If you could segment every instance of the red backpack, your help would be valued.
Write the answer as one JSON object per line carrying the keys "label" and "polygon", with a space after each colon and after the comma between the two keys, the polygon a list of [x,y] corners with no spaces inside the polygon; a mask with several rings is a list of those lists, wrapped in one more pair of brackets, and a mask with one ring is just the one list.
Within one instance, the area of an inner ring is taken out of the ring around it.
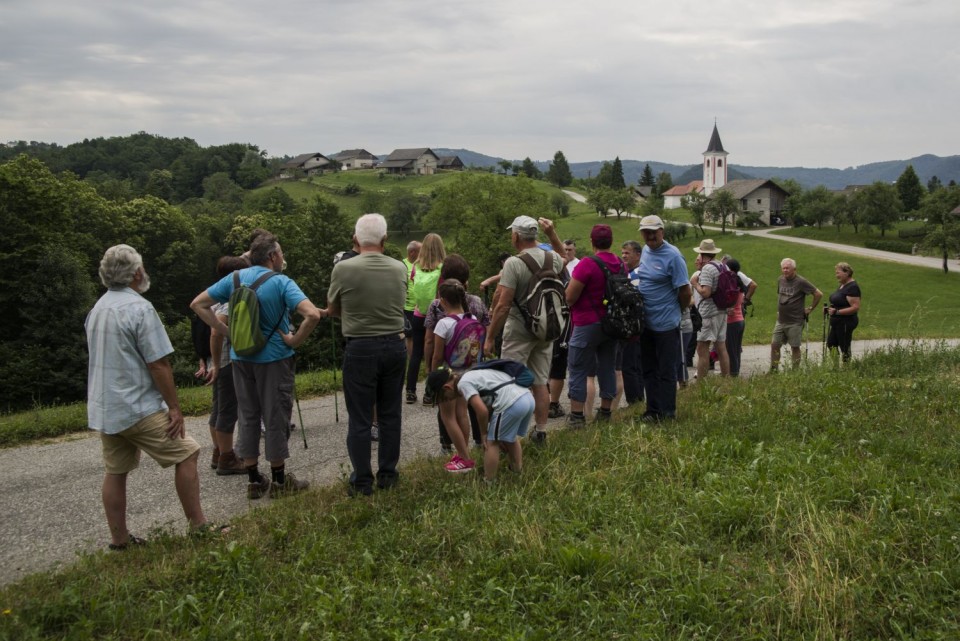
{"label": "red backpack", "polygon": [[724,264],[717,261],[711,261],[707,264],[713,265],[719,272],[717,282],[710,297],[718,309],[723,310],[733,307],[736,303],[741,292],[739,279],[736,273]]}

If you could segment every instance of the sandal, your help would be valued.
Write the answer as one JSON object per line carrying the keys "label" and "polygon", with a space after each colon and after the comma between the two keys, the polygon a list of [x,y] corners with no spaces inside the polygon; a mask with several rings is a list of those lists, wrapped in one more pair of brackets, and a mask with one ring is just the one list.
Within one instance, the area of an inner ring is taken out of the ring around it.
{"label": "sandal", "polygon": [[108,544],[108,549],[112,551],[124,551],[130,546],[142,546],[147,544],[146,540],[129,533],[127,542],[120,544],[116,544],[112,543]]}
{"label": "sandal", "polygon": [[228,534],[230,533],[232,526],[228,524],[221,524],[219,525],[209,522],[202,525],[190,529],[190,535],[200,538],[216,535],[216,536]]}

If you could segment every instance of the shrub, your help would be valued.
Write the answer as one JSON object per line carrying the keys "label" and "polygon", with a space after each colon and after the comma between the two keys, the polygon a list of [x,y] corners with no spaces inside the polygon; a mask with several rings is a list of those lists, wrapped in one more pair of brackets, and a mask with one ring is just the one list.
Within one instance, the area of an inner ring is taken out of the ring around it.
{"label": "shrub", "polygon": [[913,254],[913,244],[896,240],[876,239],[866,239],[863,245],[867,248],[906,254]]}

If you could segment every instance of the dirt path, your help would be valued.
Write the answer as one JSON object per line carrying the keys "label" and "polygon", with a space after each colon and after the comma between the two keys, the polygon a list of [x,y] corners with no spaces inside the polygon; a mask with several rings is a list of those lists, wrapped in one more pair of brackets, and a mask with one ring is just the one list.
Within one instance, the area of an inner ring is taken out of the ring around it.
{"label": "dirt path", "polygon": [[[109,540],[100,500],[102,473],[99,440],[90,433],[49,443],[0,450],[0,469],[4,469],[4,491],[0,496],[0,540],[6,542],[0,555],[0,585],[13,582],[31,573],[53,569],[71,563],[77,554],[102,549]],[[334,396],[301,401],[309,449],[303,449],[301,432],[293,433],[289,469],[317,486],[342,482],[350,468],[345,446],[347,418],[342,396],[338,394],[339,422],[335,421]],[[142,536],[161,526],[183,531],[186,526],[174,492],[172,470],[162,470],[147,457],[139,468],[128,477],[129,529]],[[246,476],[217,477],[208,465],[210,449],[205,416],[187,419],[187,431],[205,447],[201,455],[201,490],[204,509],[211,521],[227,521],[234,515],[268,505],[271,500],[248,501],[245,496]],[[402,461],[439,454],[435,411],[418,404],[403,406]],[[744,349],[742,370],[745,376],[765,372],[769,364],[768,346],[751,346]],[[855,341],[855,355],[879,348],[890,341]],[[811,342],[809,348],[810,359],[820,358],[821,343]],[[563,429],[562,418],[551,422],[550,429]]]}

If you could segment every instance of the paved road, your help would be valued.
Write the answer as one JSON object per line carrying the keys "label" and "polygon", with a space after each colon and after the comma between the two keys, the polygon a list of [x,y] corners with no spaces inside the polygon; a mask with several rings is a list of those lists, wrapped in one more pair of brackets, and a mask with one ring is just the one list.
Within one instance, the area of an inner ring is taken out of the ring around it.
{"label": "paved road", "polygon": [[[0,469],[4,470],[4,490],[0,495],[0,538],[5,544],[0,552],[0,586],[34,572],[52,569],[71,562],[77,553],[99,550],[109,541],[100,499],[102,472],[99,441],[91,432],[49,443],[0,450]],[[341,483],[350,468],[345,449],[346,413],[341,395],[337,395],[340,421],[336,423],[333,396],[301,401],[309,449],[304,451],[299,430],[291,438],[290,470],[317,485]],[[162,470],[148,457],[128,479],[130,530],[142,536],[159,527],[182,531],[187,528],[174,492],[172,470]],[[223,522],[240,513],[268,505],[271,500],[248,501],[245,496],[246,476],[217,477],[208,466],[210,449],[205,417],[187,418],[187,429],[204,447],[201,456],[201,487],[203,507],[211,521]],[[402,444],[403,460],[439,454],[435,411],[419,404],[405,405]],[[765,372],[768,366],[769,348],[765,345],[744,348],[743,375]],[[880,347],[886,341],[861,341],[854,344],[855,354]],[[810,344],[811,359],[820,353],[820,343]],[[562,420],[555,420],[548,429],[562,428]]]}

